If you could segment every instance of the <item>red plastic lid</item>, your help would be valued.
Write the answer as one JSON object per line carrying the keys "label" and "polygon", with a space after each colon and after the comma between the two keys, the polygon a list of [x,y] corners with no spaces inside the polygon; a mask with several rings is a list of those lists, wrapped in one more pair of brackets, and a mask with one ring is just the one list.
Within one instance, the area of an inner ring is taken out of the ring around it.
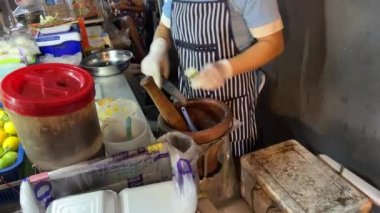
{"label": "red plastic lid", "polygon": [[3,100],[3,105],[8,109],[22,115],[39,116],[56,116],[76,111],[84,107],[94,99],[95,95],[94,83],[91,75],[84,70],[76,66],[56,63],[42,64],[33,65],[19,69],[6,76],[2,81],[1,85]]}

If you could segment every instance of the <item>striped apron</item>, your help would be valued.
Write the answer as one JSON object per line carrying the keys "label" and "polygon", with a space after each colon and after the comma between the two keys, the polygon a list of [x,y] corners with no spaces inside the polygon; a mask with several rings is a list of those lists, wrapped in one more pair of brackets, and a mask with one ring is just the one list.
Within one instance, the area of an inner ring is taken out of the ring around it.
{"label": "striped apron", "polygon": [[257,91],[254,72],[250,72],[234,77],[226,82],[223,87],[214,91],[210,91],[198,89],[192,89],[187,78],[184,74],[184,70],[191,67],[201,70],[204,65],[210,62],[214,62],[218,60],[231,58],[239,53],[234,40],[230,22],[230,15],[227,0],[173,0],[172,8],[171,29],[172,37],[179,56],[179,69],[178,73],[179,85],[180,91],[189,98],[211,98],[220,100],[226,103],[232,110],[234,117],[242,123],[240,127],[231,132],[230,139],[234,156],[240,156],[253,150],[257,136],[255,113],[255,101],[257,97]]}

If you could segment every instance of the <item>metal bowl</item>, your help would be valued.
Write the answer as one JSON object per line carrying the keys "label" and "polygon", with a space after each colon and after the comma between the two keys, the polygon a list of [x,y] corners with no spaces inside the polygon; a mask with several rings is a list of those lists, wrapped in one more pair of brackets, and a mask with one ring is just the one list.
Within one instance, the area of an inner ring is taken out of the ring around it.
{"label": "metal bowl", "polygon": [[133,56],[132,52],[125,50],[104,50],[98,52],[92,53],[88,56],[83,59],[81,63],[81,66],[89,71],[94,76],[100,76],[100,77],[116,75],[127,69],[130,63],[130,60]]}

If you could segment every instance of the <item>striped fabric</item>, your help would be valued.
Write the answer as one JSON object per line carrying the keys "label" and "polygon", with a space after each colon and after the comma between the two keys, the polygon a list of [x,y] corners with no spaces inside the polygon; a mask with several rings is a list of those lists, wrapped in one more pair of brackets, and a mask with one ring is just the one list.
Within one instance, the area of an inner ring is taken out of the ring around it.
{"label": "striped fabric", "polygon": [[171,32],[180,60],[179,72],[178,73],[180,90],[189,98],[206,97],[221,100],[228,104],[232,110],[235,118],[244,124],[231,133],[230,138],[235,156],[240,156],[253,150],[257,136],[255,114],[255,101],[258,95],[255,80],[256,76],[255,72],[246,73],[235,77],[227,81],[224,87],[214,91],[198,90],[193,90],[184,74],[184,70],[192,66],[200,71],[205,64],[222,59],[230,58],[238,54],[234,40],[230,24],[230,15],[228,5],[226,0],[173,0],[172,8]]}

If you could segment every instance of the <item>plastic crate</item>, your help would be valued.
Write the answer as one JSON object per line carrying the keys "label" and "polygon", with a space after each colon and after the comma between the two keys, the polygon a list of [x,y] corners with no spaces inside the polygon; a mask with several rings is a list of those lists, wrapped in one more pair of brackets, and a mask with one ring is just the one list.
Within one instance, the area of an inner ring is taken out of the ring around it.
{"label": "plastic crate", "polygon": [[19,202],[19,194],[21,181],[14,181],[16,182],[7,183],[10,185],[4,185],[6,184],[0,185],[0,187],[3,189],[0,189],[0,206],[7,203],[18,202]]}
{"label": "plastic crate", "polygon": [[[7,184],[0,185],[0,205],[3,204],[10,202],[18,202],[19,198],[19,192],[18,194],[20,182],[18,180],[21,179],[20,174],[18,169],[24,160],[24,150],[21,144],[19,146],[18,152],[18,156],[16,162],[11,166],[4,169],[0,170],[0,177],[2,177],[2,180],[6,182]],[[18,183],[15,183],[15,181],[18,181]]]}

